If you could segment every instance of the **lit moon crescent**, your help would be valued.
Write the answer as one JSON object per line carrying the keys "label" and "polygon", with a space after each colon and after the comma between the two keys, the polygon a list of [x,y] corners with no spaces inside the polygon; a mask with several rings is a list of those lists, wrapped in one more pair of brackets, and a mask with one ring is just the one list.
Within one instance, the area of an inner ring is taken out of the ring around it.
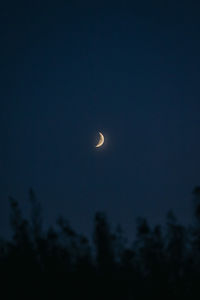
{"label": "lit moon crescent", "polygon": [[100,137],[99,141],[95,147],[97,148],[102,146],[104,142],[104,137],[102,133],[100,131],[99,133]]}

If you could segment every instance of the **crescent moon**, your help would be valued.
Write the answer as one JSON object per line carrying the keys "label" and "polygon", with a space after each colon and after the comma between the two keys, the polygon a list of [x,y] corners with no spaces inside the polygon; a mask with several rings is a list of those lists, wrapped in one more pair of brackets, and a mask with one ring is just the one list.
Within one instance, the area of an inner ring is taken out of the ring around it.
{"label": "crescent moon", "polygon": [[97,148],[102,146],[104,142],[104,137],[102,133],[100,131],[99,133],[100,137],[99,141],[95,147]]}

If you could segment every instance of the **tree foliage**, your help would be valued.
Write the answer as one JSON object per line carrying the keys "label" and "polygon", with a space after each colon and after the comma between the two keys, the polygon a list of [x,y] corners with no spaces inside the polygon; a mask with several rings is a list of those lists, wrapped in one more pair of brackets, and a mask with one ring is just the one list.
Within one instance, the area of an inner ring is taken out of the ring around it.
{"label": "tree foliage", "polygon": [[[0,239],[0,270],[5,282],[12,286],[16,294],[24,295],[27,287],[34,295],[39,297],[43,294],[61,293],[70,299],[78,299],[82,297],[89,299],[141,299],[149,297],[169,299],[194,299],[196,295],[200,295],[199,289],[200,273],[200,244],[199,205],[195,209],[195,216],[197,221],[193,227],[185,227],[177,222],[173,212],[168,213],[165,226],[158,225],[151,227],[145,218],[140,218],[137,223],[135,240],[129,245],[120,225],[113,231],[104,213],[97,212],[94,219],[93,244],[86,237],[75,232],[71,227],[68,221],[61,217],[57,220],[56,226],[44,230],[42,226],[42,219],[41,208],[33,190],[30,190],[29,195],[31,209],[30,220],[24,218],[17,201],[13,198],[9,198],[11,210],[10,219],[12,231],[12,240]],[[194,193],[200,193],[197,188]]]}

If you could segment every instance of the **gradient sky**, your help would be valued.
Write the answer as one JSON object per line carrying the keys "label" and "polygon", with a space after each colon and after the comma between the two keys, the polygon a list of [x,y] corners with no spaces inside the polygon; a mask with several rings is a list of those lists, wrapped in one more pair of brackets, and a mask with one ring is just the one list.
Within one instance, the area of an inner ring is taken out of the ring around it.
{"label": "gradient sky", "polygon": [[[145,1],[124,1],[106,2],[98,1],[10,1],[1,6],[0,13],[1,24],[0,71],[1,87],[0,96],[0,235],[5,235],[8,231],[8,217],[9,213],[8,194],[18,199],[22,207],[26,212],[29,187],[33,187],[42,205],[46,224],[54,223],[57,216],[61,214],[67,218],[75,229],[80,232],[91,232],[94,212],[103,209],[113,223],[121,223],[129,236],[133,230],[136,216],[144,216],[154,223],[163,222],[167,211],[172,208],[182,222],[191,221],[191,193],[194,186],[200,184],[200,24],[198,1]],[[98,131],[103,131],[106,141],[105,147],[96,151],[95,147]]]}

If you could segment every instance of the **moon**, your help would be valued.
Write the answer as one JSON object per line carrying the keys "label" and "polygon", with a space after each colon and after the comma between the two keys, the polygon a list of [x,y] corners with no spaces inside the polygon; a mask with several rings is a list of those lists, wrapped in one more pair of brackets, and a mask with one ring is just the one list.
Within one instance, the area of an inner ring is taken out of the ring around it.
{"label": "moon", "polygon": [[99,133],[100,137],[98,142],[96,146],[95,145],[96,148],[101,147],[104,143],[104,137],[102,133],[100,131]]}

